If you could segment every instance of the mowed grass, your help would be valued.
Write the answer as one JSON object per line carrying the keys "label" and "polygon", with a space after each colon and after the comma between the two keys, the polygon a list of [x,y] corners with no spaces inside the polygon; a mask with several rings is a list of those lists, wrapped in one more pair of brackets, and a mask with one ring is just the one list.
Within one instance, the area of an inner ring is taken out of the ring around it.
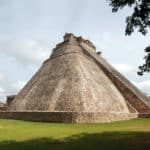
{"label": "mowed grass", "polygon": [[150,150],[150,119],[135,119],[137,120],[124,121],[112,123],[104,124],[71,124],[51,123],[47,123],[29,122],[25,121],[7,120],[0,120],[0,150]]}

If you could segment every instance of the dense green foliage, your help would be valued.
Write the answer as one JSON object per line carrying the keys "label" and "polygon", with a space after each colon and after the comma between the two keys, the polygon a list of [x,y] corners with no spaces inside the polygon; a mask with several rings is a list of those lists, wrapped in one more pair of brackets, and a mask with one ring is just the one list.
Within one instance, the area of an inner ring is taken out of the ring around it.
{"label": "dense green foliage", "polygon": [[[125,34],[127,35],[131,35],[134,31],[135,28],[138,28],[138,31],[144,35],[146,35],[150,27],[150,0],[106,0],[109,1],[110,6],[112,6],[112,11],[115,12],[116,12],[120,9],[124,8],[126,6],[132,7],[130,8],[133,9],[133,14],[132,12],[131,16],[127,16],[126,21],[126,27]],[[150,46],[148,46],[145,48],[145,52],[148,54],[143,58],[145,59],[145,63],[141,66],[139,68],[140,71],[138,73],[139,75],[143,75],[144,72],[150,72]]]}
{"label": "dense green foliage", "polygon": [[150,144],[150,119],[138,119],[136,120],[124,121],[120,122],[105,124],[69,124],[47,123],[26,122],[24,121],[4,120],[0,120],[0,150],[49,150],[47,149],[56,150],[84,150],[82,149],[91,150],[118,150],[116,149],[125,150],[149,150]]}

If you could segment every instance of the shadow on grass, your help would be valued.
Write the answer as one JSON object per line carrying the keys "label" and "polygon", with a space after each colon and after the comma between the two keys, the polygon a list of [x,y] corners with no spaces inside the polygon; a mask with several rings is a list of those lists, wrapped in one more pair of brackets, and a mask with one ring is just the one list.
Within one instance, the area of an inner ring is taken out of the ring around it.
{"label": "shadow on grass", "polygon": [[111,150],[149,150],[150,148],[150,132],[103,132],[105,133],[91,134],[81,134],[66,138],[63,140],[59,140],[48,138],[42,138],[24,141],[20,142],[14,141],[4,141],[0,142],[0,150]]}

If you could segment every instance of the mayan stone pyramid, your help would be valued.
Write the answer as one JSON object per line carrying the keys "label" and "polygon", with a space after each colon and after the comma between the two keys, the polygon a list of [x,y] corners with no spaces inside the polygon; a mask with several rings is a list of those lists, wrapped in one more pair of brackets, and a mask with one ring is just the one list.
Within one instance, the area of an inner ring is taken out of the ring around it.
{"label": "mayan stone pyramid", "polygon": [[136,118],[138,113],[150,113],[150,106],[149,99],[140,91],[118,72],[102,57],[100,53],[97,53],[94,45],[88,40],[86,40],[81,37],[77,37],[72,34],[66,34],[62,43],[57,44],[52,53],[49,59],[46,60],[38,71],[19,93],[9,106],[8,111],[11,112],[38,112],[41,119],[40,112],[43,113],[43,120],[47,119],[47,121],[70,122],[88,123],[93,122],[108,122],[127,119]]}

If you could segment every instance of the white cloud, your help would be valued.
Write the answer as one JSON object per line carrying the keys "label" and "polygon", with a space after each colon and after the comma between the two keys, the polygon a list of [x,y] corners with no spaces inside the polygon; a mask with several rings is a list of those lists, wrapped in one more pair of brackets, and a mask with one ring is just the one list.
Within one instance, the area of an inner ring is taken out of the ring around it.
{"label": "white cloud", "polygon": [[5,90],[4,89],[0,87],[0,94],[5,92]]}
{"label": "white cloud", "polygon": [[131,80],[138,81],[140,78],[138,74],[137,76],[138,68],[135,64],[135,66],[131,64],[113,64],[113,67],[126,77],[128,80]]}
{"label": "white cloud", "polygon": [[96,41],[97,45],[97,46],[102,52],[102,53],[107,60],[112,63],[117,63],[126,64],[124,63],[132,64],[132,65],[136,64],[137,66],[143,63],[144,52],[144,48],[148,45],[149,45],[149,38],[136,33],[131,36],[123,36],[123,32],[122,34],[116,33],[116,34],[112,32],[103,32],[99,39],[99,40]]}
{"label": "white cloud", "polygon": [[137,67],[129,64],[113,64],[113,65],[119,72],[128,74],[131,73],[136,73],[137,71]]}
{"label": "white cloud", "polygon": [[49,57],[50,51],[46,46],[46,45],[39,41],[19,40],[11,40],[7,41],[1,41],[0,51],[4,54],[8,55],[11,59],[11,60],[16,61],[19,63],[27,64],[31,64],[33,65],[41,63],[43,60]]}
{"label": "white cloud", "polygon": [[150,96],[150,80],[146,80],[144,81],[138,82],[132,81],[132,83],[136,86],[144,93],[145,93]]}
{"label": "white cloud", "polygon": [[4,101],[5,99],[5,88],[4,90],[1,86],[0,89],[0,101]]}
{"label": "white cloud", "polygon": [[19,90],[23,88],[26,83],[25,81],[17,81],[17,82],[12,84],[12,91],[16,92],[15,93],[19,92]]}
{"label": "white cloud", "polygon": [[5,75],[2,73],[0,73],[0,81],[3,81],[5,79]]}
{"label": "white cloud", "polygon": [[6,102],[4,101],[6,101],[6,97],[9,95],[13,95],[18,93],[24,86],[26,83],[25,81],[19,81],[19,80],[15,82],[14,80],[14,82],[10,82],[10,81],[6,79],[4,83],[2,85],[1,83],[0,90],[0,101]]}
{"label": "white cloud", "polygon": [[126,76],[132,83],[144,93],[148,95],[150,95],[150,80],[144,79],[142,80],[144,81],[134,81],[137,79],[139,78],[137,77],[142,78],[137,75],[137,70],[136,66],[135,66],[128,64],[113,64],[113,65],[118,71]]}

